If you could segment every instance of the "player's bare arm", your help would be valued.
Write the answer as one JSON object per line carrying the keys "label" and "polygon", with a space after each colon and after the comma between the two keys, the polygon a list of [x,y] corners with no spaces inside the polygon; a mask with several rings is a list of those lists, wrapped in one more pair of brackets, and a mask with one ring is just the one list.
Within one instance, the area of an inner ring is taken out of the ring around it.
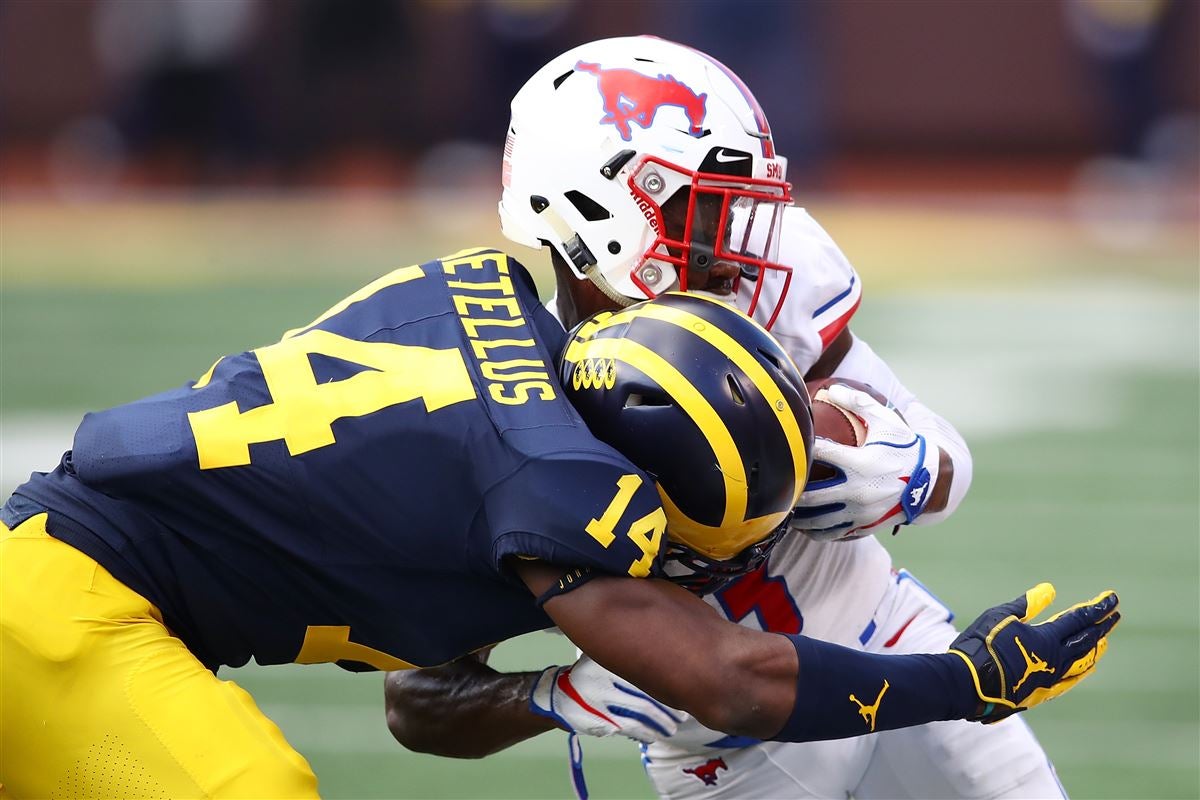
{"label": "player's bare arm", "polygon": [[[952,644],[949,654],[878,656],[802,637],[755,632],[724,621],[695,596],[663,581],[629,581],[623,578],[598,578],[573,591],[552,597],[545,605],[548,614],[568,637],[600,664],[644,689],[661,702],[688,712],[709,727],[733,734],[788,741],[838,738],[940,720],[967,718],[991,722],[1064,693],[1093,671],[1107,646],[1107,636],[1120,619],[1116,594],[1107,591],[1037,624],[1028,624],[1054,601],[1054,588],[1043,582],[1013,601],[986,611]],[[518,565],[518,573],[536,595],[553,587],[562,571],[549,565],[529,562]],[[850,699],[869,690],[880,693],[868,717],[862,714],[863,705]],[[880,709],[884,691],[890,694],[886,711]]]}
{"label": "player's bare arm", "polygon": [[[662,701],[703,714],[740,711],[748,696],[740,680],[780,695],[766,699],[779,719],[766,723],[772,733],[782,727],[794,693],[796,666],[795,650],[781,637],[745,637],[752,632],[728,625],[694,595],[664,581],[598,577],[567,595],[549,600],[545,607],[558,624],[582,630],[575,644],[597,654],[633,684],[658,693]],[[408,749],[447,757],[480,758],[556,727],[551,717],[532,713],[529,700],[539,673],[499,673],[470,655],[437,669],[389,673],[385,686],[388,723],[393,736]],[[565,570],[538,562],[521,561],[513,563],[533,593],[540,596],[557,582]],[[637,629],[637,636],[630,637],[626,631]],[[706,703],[713,712],[700,710]]]}
{"label": "player's bare arm", "polygon": [[[1013,601],[986,611],[941,655],[877,656],[797,636],[758,633],[724,621],[694,595],[664,581],[600,577],[545,602],[546,611],[561,629],[594,660],[667,704],[686,711],[716,730],[765,739],[802,741],[853,736],[938,720],[966,718],[989,723],[1063,694],[1092,672],[1107,648],[1107,636],[1120,620],[1116,595],[1107,591],[1035,625],[1032,620],[1054,601],[1054,587],[1041,583]],[[389,723],[403,744],[414,738],[425,753],[478,758],[550,728],[523,709],[534,674],[483,675],[464,662],[434,673],[429,697],[422,697],[419,680],[388,679]],[[524,561],[513,564],[532,593],[540,596],[555,585],[563,570],[540,562]],[[484,682],[462,702],[437,706],[457,677]],[[410,726],[439,713],[444,718],[429,735],[410,733]],[[463,745],[451,741],[472,725],[483,729]],[[416,714],[405,721],[393,717]]]}
{"label": "player's bare arm", "polygon": [[[727,623],[695,595],[666,581],[600,577],[573,591],[546,601],[545,609],[562,631],[590,657],[667,705],[685,710],[713,728],[767,739],[781,729],[794,704],[797,670],[796,651],[784,637],[758,633]],[[559,580],[563,570],[546,564],[527,562],[518,565],[518,571],[532,592],[539,596]]]}
{"label": "player's bare arm", "polygon": [[488,666],[482,658],[469,654],[444,666],[423,670],[407,670],[388,673],[385,682],[385,697],[388,727],[395,738],[409,750],[456,758],[482,758],[555,727],[549,718],[529,713],[529,698],[538,673],[501,673]]}
{"label": "player's bare arm", "polygon": [[805,374],[805,381],[812,381],[827,378],[837,374],[837,369],[850,349],[853,343],[853,336],[848,326],[832,340],[826,347],[819,358]]}

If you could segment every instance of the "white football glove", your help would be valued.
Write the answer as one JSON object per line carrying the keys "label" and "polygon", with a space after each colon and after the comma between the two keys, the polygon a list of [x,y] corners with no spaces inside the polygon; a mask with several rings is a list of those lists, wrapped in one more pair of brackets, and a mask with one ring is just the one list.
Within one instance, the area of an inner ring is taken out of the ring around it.
{"label": "white football glove", "polygon": [[838,472],[834,478],[809,483],[799,501],[791,523],[792,528],[820,541],[856,539],[890,527],[911,523],[925,508],[938,473],[939,453],[937,446],[928,446],[925,437],[914,432],[895,408],[881,404],[869,394],[840,384],[827,387],[827,400],[862,419],[866,425],[866,437],[863,446],[854,447],[818,437],[814,442],[813,459],[831,465]]}
{"label": "white football glove", "polygon": [[566,667],[550,667],[543,671],[535,683],[530,698],[531,711],[555,720],[570,732],[601,737],[619,734],[647,744],[673,735],[684,715],[660,703],[602,667],[585,655]]}

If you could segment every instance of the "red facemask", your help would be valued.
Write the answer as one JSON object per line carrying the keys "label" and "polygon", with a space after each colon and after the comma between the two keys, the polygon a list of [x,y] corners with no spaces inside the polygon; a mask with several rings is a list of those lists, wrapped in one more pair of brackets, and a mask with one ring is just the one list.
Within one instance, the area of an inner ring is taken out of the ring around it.
{"label": "red facemask", "polygon": [[[777,283],[770,292],[772,308],[764,308],[765,328],[772,328],[790,286],[792,268],[772,259],[778,251],[784,209],[792,203],[791,185],[784,181],[687,170],[657,157],[647,155],[628,177],[629,188],[657,236],[631,270],[631,279],[649,298],[658,295],[642,276],[657,276],[665,264],[676,269],[679,290],[705,291],[732,302],[742,280],[754,281],[746,314],[755,316],[765,284]],[[661,205],[650,196],[654,186],[679,185]]]}

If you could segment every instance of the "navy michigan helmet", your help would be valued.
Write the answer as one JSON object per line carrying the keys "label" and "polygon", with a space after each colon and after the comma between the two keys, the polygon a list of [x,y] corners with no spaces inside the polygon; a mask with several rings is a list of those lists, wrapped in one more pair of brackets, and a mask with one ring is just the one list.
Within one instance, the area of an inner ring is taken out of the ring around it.
{"label": "navy michigan helmet", "polygon": [[571,333],[560,364],[560,375],[568,397],[594,434],[654,477],[667,517],[667,575],[696,591],[711,591],[727,579],[758,567],[785,528],[810,470],[813,433],[810,401],[801,375],[785,351],[762,327],[733,307],[704,296],[672,292],[615,312],[601,312],[580,323]]}

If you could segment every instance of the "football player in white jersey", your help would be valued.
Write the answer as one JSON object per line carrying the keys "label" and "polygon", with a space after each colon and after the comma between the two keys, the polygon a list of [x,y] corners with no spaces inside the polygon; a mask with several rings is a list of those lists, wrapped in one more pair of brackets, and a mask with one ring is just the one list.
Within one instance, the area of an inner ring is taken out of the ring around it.
{"label": "football player in white jersey", "polygon": [[[959,505],[971,481],[971,455],[953,426],[920,402],[849,325],[861,299],[861,280],[835,243],[802,207],[778,209],[786,161],[774,152],[765,116],[745,85],[722,64],[690,48],[648,36],[596,41],[571,50],[543,67],[516,96],[505,152],[500,213],[505,234],[521,244],[551,247],[558,289],[552,307],[567,328],[600,309],[620,307],[671,289],[697,291],[734,303],[771,330],[809,381],[834,375],[868,383],[891,402],[887,408],[866,393],[834,385],[829,397],[867,422],[867,444],[858,448],[818,439],[813,457],[836,467],[835,477],[806,489],[791,526],[762,568],[723,583],[720,564],[695,557],[676,561],[676,570],[695,572],[693,585],[721,615],[743,625],[783,633],[800,633],[872,653],[942,652],[956,636],[951,612],[906,571],[893,569],[890,555],[872,533],[945,519]],[[748,740],[705,729],[682,713],[666,708],[589,660],[536,673],[498,674],[478,659],[463,659],[439,669],[391,674],[387,681],[388,726],[409,749],[460,757],[480,757],[553,727],[598,736],[621,734],[643,741],[643,760],[655,789],[664,797],[979,797],[1061,797],[1065,795],[1042,749],[1021,718],[983,727],[966,721],[936,723],[857,738],[801,744]],[[688,161],[679,133],[704,140],[707,103],[734,108],[757,153],[717,146]],[[878,697],[852,697],[870,734],[886,685]]]}

